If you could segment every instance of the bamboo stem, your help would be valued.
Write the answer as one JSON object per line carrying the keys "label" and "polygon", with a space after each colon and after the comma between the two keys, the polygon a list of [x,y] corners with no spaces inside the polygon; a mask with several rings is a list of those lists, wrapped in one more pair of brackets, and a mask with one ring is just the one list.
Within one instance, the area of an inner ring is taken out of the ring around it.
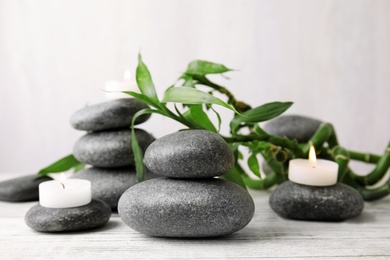
{"label": "bamboo stem", "polygon": [[348,165],[350,158],[350,156],[347,150],[341,147],[337,146],[336,146],[332,149],[332,153],[334,161],[339,165],[338,174],[338,182],[342,182],[349,170]]}
{"label": "bamboo stem", "polygon": [[237,100],[231,92],[226,88],[212,82],[204,76],[196,75],[191,75],[192,78],[198,82],[198,84],[204,85],[210,87],[227,96],[228,100],[227,102],[233,106],[237,111],[241,113],[251,109],[251,106],[242,101]]}
{"label": "bamboo stem", "polygon": [[383,185],[382,186],[375,189],[364,189],[360,190],[360,192],[364,200],[369,201],[371,201],[379,199],[384,197],[390,193],[390,190],[389,183],[387,183]]}
{"label": "bamboo stem", "polygon": [[246,175],[242,175],[242,178],[246,186],[253,189],[263,190],[267,189],[280,182],[280,180],[278,176],[275,172],[271,172],[271,173],[267,175],[268,176],[263,179],[259,180],[255,180]]}
{"label": "bamboo stem", "polygon": [[350,157],[353,160],[361,161],[363,162],[375,164],[380,160],[382,156],[374,154],[366,153],[362,153],[354,151],[349,151]]}
{"label": "bamboo stem", "polygon": [[389,168],[390,166],[390,143],[389,143],[383,156],[377,162],[375,167],[368,175],[364,176],[359,176],[353,173],[355,179],[361,184],[366,185],[364,186],[376,184],[379,180],[381,180]]}

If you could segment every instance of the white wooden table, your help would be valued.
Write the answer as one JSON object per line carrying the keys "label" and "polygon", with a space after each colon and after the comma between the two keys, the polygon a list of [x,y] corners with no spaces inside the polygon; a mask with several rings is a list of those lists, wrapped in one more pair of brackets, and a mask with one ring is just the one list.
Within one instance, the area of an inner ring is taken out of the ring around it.
{"label": "white wooden table", "polygon": [[[39,233],[29,228],[24,221],[25,212],[37,202],[17,203],[0,202],[0,259],[149,259],[163,259],[214,258],[218,259],[305,258],[325,259],[337,257],[355,259],[370,259],[374,258],[385,259],[390,259],[390,197],[374,202],[366,203],[363,213],[360,217],[340,223],[332,223],[297,221],[283,219],[276,215],[268,205],[269,192],[261,191],[252,191],[256,206],[256,211],[253,219],[247,227],[238,232],[226,237],[207,239],[168,239],[148,237],[133,230],[123,223],[117,213],[114,213],[108,223],[102,228],[96,230],[71,233]],[[0,175],[0,180],[8,179],[9,175]]]}

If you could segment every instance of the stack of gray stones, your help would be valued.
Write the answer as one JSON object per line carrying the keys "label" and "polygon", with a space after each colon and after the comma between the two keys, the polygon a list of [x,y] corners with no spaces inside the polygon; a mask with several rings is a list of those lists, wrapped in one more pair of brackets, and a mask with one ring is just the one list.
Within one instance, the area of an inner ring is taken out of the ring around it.
{"label": "stack of gray stones", "polygon": [[[104,102],[86,107],[74,113],[69,120],[74,129],[88,131],[88,133],[80,138],[75,144],[73,152],[76,159],[83,163],[94,166],[85,169],[74,175],[73,178],[86,179],[91,181],[93,199],[99,199],[105,201],[114,209],[117,207],[118,201],[122,193],[137,182],[134,164],[134,157],[131,146],[131,132],[130,127],[132,119],[135,113],[145,108],[148,108],[146,104],[136,99],[130,98],[125,98]],[[153,136],[141,129],[136,129],[135,134],[143,151],[155,140]],[[146,121],[151,115],[145,115],[139,117],[136,122],[138,124]],[[153,177],[153,174],[147,172],[147,178]]]}
{"label": "stack of gray stones", "polygon": [[239,186],[231,182],[215,178],[226,173],[233,167],[235,162],[233,153],[227,143],[217,134],[203,130],[188,130],[171,134],[158,139],[149,146],[145,153],[144,162],[148,169],[156,174],[164,177],[157,178],[145,181],[130,187],[121,197],[118,206],[118,212],[123,221],[132,228],[140,232],[151,236],[166,237],[212,237],[230,234],[239,230],[246,226],[252,218],[254,213],[254,203],[249,193]]}

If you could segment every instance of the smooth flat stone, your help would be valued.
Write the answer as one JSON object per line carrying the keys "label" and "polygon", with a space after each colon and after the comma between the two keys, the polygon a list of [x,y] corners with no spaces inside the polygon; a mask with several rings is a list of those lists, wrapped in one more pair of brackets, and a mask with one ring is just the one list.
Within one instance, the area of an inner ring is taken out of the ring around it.
{"label": "smooth flat stone", "polygon": [[39,190],[38,188],[39,184],[45,181],[52,180],[50,177],[36,175],[29,175],[16,178],[0,182],[0,200],[3,201],[16,202],[31,201],[35,201],[39,199]]}
{"label": "smooth flat stone", "polygon": [[111,208],[105,202],[97,200],[92,200],[90,204],[84,206],[69,208],[47,208],[37,204],[28,211],[25,217],[25,221],[28,226],[37,231],[46,232],[52,232],[75,231],[91,229],[102,227],[103,225],[107,223],[111,215]]}
{"label": "smooth flat stone", "polygon": [[[71,116],[70,121],[71,125],[76,129],[90,131],[96,131],[130,127],[132,119],[135,113],[143,109],[148,108],[148,106],[140,100],[132,98],[124,98],[101,103],[85,107],[77,111]],[[140,116],[136,121],[136,125],[143,122],[150,118],[150,114]]]}
{"label": "smooth flat stone", "polygon": [[[134,157],[131,146],[131,130],[119,130],[117,131],[108,131],[88,133],[80,138],[75,144],[73,151],[73,153],[76,159],[84,163],[99,167],[105,167],[109,168],[114,167],[120,167],[134,165]],[[141,129],[136,129],[135,132],[138,142],[142,150],[145,151],[148,145],[155,140],[153,136]]]}
{"label": "smooth flat stone", "polygon": [[362,212],[364,205],[363,199],[359,192],[349,186],[342,184],[338,184],[331,186],[319,187],[296,184],[290,181],[286,181],[277,187],[272,193],[269,200],[269,203],[272,209],[279,215],[285,218],[304,220],[335,221],[340,221],[358,216]]}
{"label": "smooth flat stone", "polygon": [[263,129],[269,134],[281,137],[286,137],[290,139],[297,139],[298,142],[306,142],[310,140],[310,139],[317,130],[322,122],[318,120],[313,118],[296,115],[284,115],[286,116],[281,116],[274,119],[264,124]]}
{"label": "smooth flat stone", "polygon": [[[92,198],[102,200],[109,204],[110,208],[117,208],[118,202],[121,195],[130,187],[137,183],[136,173],[134,167],[110,168],[111,169],[96,168],[92,167],[79,171],[71,178],[84,179],[91,181],[92,194]],[[149,171],[147,171],[145,175],[146,179],[150,179],[158,176]]]}
{"label": "smooth flat stone", "polygon": [[204,178],[222,175],[231,169],[234,165],[234,155],[227,143],[218,135],[209,131],[203,130],[189,130],[170,134],[158,139],[149,146],[145,153],[144,162],[148,169],[158,175],[177,178]]}
{"label": "smooth flat stone", "polygon": [[214,178],[193,180],[166,178],[157,178],[142,182],[129,188],[122,196],[119,201],[118,208],[118,212],[123,221],[133,229],[146,235],[162,237],[212,237],[230,234],[243,228],[249,223],[253,216],[254,212],[254,203],[250,195],[243,189],[234,183]]}

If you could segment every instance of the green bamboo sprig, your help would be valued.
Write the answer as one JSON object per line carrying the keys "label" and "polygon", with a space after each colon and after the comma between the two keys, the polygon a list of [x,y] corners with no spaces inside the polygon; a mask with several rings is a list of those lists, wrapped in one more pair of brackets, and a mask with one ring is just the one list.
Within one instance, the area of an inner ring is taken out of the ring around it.
{"label": "green bamboo sprig", "polygon": [[[266,132],[260,127],[259,123],[269,120],[282,114],[291,106],[293,102],[273,102],[258,106],[253,108],[244,102],[237,100],[233,94],[225,87],[213,82],[208,78],[209,74],[223,74],[232,70],[223,65],[201,60],[196,60],[190,63],[177,82],[166,90],[162,98],[158,97],[150,72],[139,54],[136,78],[140,92],[125,91],[125,93],[146,103],[150,108],[139,111],[134,115],[131,127],[132,131],[132,149],[134,154],[137,171],[137,177],[140,182],[144,179],[143,152],[139,145],[134,132],[134,121],[143,114],[158,114],[178,122],[189,129],[205,129],[219,134],[222,119],[213,106],[218,105],[234,111],[233,117],[230,121],[230,135],[219,135],[230,145],[236,158],[234,167],[226,174],[222,178],[232,181],[245,188],[266,189],[287,180],[289,160],[296,158],[307,158],[310,145],[314,145],[319,156],[325,158],[333,160],[339,164],[338,181],[349,185],[360,191],[363,197],[367,200],[377,199],[390,194],[390,180],[380,187],[373,189],[368,186],[378,182],[383,177],[390,166],[390,142],[383,155],[368,154],[348,150],[339,145],[336,133],[332,125],[328,123],[322,123],[309,141],[304,143],[282,137],[274,136]],[[41,175],[62,171],[72,168],[79,169],[85,166],[70,155],[39,171]],[[351,160],[363,161],[377,165],[367,176],[359,176],[350,169],[349,164]],[[265,178],[259,163],[258,156],[263,158],[272,170]],[[207,113],[211,111],[216,114],[218,121],[217,126],[211,121]],[[253,178],[241,167],[241,163],[247,163],[249,170],[258,178]],[[249,157],[245,159],[240,150],[244,147],[249,150]],[[216,91],[226,96],[226,102],[213,95]],[[201,91],[198,86],[212,88],[209,92]],[[173,103],[175,109],[170,109],[167,103]],[[183,105],[179,110],[178,103]]]}

